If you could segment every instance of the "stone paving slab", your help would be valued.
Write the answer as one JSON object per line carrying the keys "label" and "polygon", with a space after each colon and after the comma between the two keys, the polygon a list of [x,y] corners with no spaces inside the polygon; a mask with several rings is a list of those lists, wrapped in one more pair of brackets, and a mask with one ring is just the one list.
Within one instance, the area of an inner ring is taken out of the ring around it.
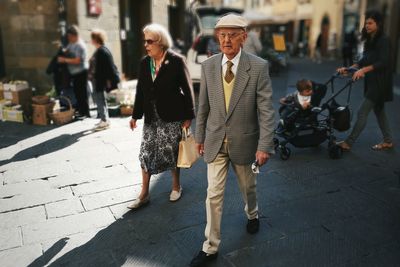
{"label": "stone paving slab", "polygon": [[365,249],[364,245],[348,237],[325,232],[321,229],[312,229],[312,230],[294,235],[288,236],[284,238],[272,240],[256,246],[248,247],[234,251],[225,255],[225,259],[230,263],[230,266],[261,266],[288,266],[305,266],[309,267],[330,266],[335,267],[343,264],[355,257],[360,257],[365,253]]}
{"label": "stone paving slab", "polygon": [[34,260],[42,255],[42,247],[38,244],[35,244],[31,245],[26,245],[22,247],[7,250],[3,251],[0,251],[0,266],[4,267],[27,266],[34,261]]}
{"label": "stone paving slab", "polygon": [[81,202],[78,198],[74,198],[72,199],[71,199],[60,201],[49,203],[45,205],[46,213],[47,211],[47,216],[49,219],[54,218],[64,217],[69,215],[73,215],[79,213],[81,213],[85,211],[83,206]]}
{"label": "stone paving slab", "polygon": [[84,232],[85,231],[106,226],[114,222],[115,220],[108,208],[106,208],[65,217],[50,219],[43,223],[32,224],[21,227],[22,229],[24,244],[36,243],[50,239],[61,238],[76,233]]}
{"label": "stone paving slab", "polygon": [[21,230],[18,226],[18,228],[15,227],[13,228],[0,229],[0,251],[12,248],[19,247],[22,245],[22,241]]}
{"label": "stone paving slab", "polygon": [[49,178],[49,182],[52,188],[56,188],[79,185],[79,184],[88,183],[105,179],[110,181],[114,176],[123,175],[130,172],[122,165],[116,165],[108,168],[102,168],[100,172],[98,169],[91,168],[71,173]]}
{"label": "stone paving slab", "polygon": [[73,191],[76,196],[80,196],[97,193],[125,187],[132,186],[139,183],[139,181],[135,182],[131,174],[126,171],[120,173],[116,173],[109,177],[108,179],[104,179],[88,183],[86,183],[71,187]]}
{"label": "stone paving slab", "polygon": [[397,240],[397,242],[389,243],[382,247],[376,248],[376,251],[373,252],[358,259],[353,260],[342,266],[351,267],[359,267],[357,266],[374,267],[382,266],[389,267],[398,267],[400,260],[400,253],[399,255],[400,248],[400,244]]}
{"label": "stone paving slab", "polygon": [[0,229],[4,229],[16,227],[31,224],[38,223],[46,221],[46,212],[44,206],[37,206],[39,207],[28,208],[12,212],[4,213],[0,213]]}
{"label": "stone paving slab", "polygon": [[55,165],[53,161],[53,163],[46,163],[36,164],[27,168],[26,167],[14,168],[13,167],[9,169],[3,173],[4,177],[4,183],[9,184],[25,182],[42,179],[45,180],[50,179],[48,178],[64,174],[69,174],[72,170],[70,164],[67,162],[60,162]]}
{"label": "stone paving slab", "polygon": [[117,204],[129,201],[134,200],[140,191],[139,186],[130,186],[122,188],[106,191],[91,195],[85,195],[80,198],[84,206],[85,210],[89,211],[92,210]]}
{"label": "stone paving slab", "polygon": [[103,228],[99,228],[97,229],[93,229],[80,233],[65,236],[61,239],[59,238],[43,241],[41,245],[44,253],[42,258],[38,260],[43,263],[51,265],[53,263],[58,259],[64,256],[64,255],[78,247],[83,246],[96,236]]}
{"label": "stone paving slab", "polygon": [[33,191],[28,194],[16,195],[10,198],[0,199],[0,212],[12,211],[41,205],[53,202],[58,201],[69,199],[72,197],[72,191],[68,188],[60,188],[62,189],[57,189],[38,191]]}

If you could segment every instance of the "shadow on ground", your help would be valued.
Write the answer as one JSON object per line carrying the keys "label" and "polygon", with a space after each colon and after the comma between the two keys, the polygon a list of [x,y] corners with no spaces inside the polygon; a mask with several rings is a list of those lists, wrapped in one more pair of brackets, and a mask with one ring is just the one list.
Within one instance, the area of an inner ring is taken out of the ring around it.
{"label": "shadow on ground", "polygon": [[91,131],[85,130],[72,134],[63,134],[54,138],[50,139],[38,144],[18,152],[12,158],[5,160],[0,161],[0,166],[2,166],[12,162],[23,161],[32,158],[36,158],[65,148],[77,142],[82,137],[89,134],[94,133]]}

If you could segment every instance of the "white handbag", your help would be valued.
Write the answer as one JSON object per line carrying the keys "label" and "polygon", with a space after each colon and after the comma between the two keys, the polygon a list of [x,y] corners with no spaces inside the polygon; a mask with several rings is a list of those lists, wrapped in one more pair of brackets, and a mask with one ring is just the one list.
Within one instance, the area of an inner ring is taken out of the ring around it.
{"label": "white handbag", "polygon": [[177,163],[177,167],[182,168],[190,168],[197,160],[200,156],[197,149],[195,140],[193,135],[185,128],[183,128],[182,131],[182,139],[179,143],[179,150]]}

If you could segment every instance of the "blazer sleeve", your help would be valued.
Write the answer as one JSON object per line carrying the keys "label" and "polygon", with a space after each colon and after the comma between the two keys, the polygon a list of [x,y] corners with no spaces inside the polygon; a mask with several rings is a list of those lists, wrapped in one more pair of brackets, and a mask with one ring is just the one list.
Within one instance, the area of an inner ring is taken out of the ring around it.
{"label": "blazer sleeve", "polygon": [[139,73],[138,82],[136,88],[136,92],[134,105],[132,114],[132,118],[137,120],[142,118],[144,113],[144,94],[143,89],[142,87],[144,74],[143,69],[143,64],[141,64],[139,68]]}
{"label": "blazer sleeve", "polygon": [[187,66],[183,58],[179,58],[179,62],[181,70],[180,71],[179,80],[180,78],[179,84],[182,91],[184,95],[184,117],[186,120],[190,120],[194,118],[195,117],[194,104],[194,95],[192,86],[192,82],[190,76]]}
{"label": "blazer sleeve", "polygon": [[259,75],[257,85],[257,102],[258,116],[260,131],[257,150],[273,154],[275,153],[274,148],[273,140],[274,132],[274,109],[272,103],[272,88],[271,81],[269,76],[268,63],[266,60],[265,63]]}
{"label": "blazer sleeve", "polygon": [[205,140],[206,123],[209,113],[210,109],[208,95],[206,79],[204,68],[204,64],[201,67],[201,77],[200,88],[198,109],[197,113],[196,122],[196,128],[195,137],[196,143],[201,144],[203,144]]}

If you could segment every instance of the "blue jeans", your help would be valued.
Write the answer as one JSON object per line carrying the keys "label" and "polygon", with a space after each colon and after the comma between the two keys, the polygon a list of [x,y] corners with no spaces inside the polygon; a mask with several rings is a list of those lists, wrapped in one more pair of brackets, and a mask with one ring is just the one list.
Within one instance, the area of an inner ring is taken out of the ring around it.
{"label": "blue jeans", "polygon": [[106,100],[105,93],[104,91],[98,91],[94,90],[93,94],[97,107],[98,117],[103,121],[108,121],[109,117],[107,104]]}

